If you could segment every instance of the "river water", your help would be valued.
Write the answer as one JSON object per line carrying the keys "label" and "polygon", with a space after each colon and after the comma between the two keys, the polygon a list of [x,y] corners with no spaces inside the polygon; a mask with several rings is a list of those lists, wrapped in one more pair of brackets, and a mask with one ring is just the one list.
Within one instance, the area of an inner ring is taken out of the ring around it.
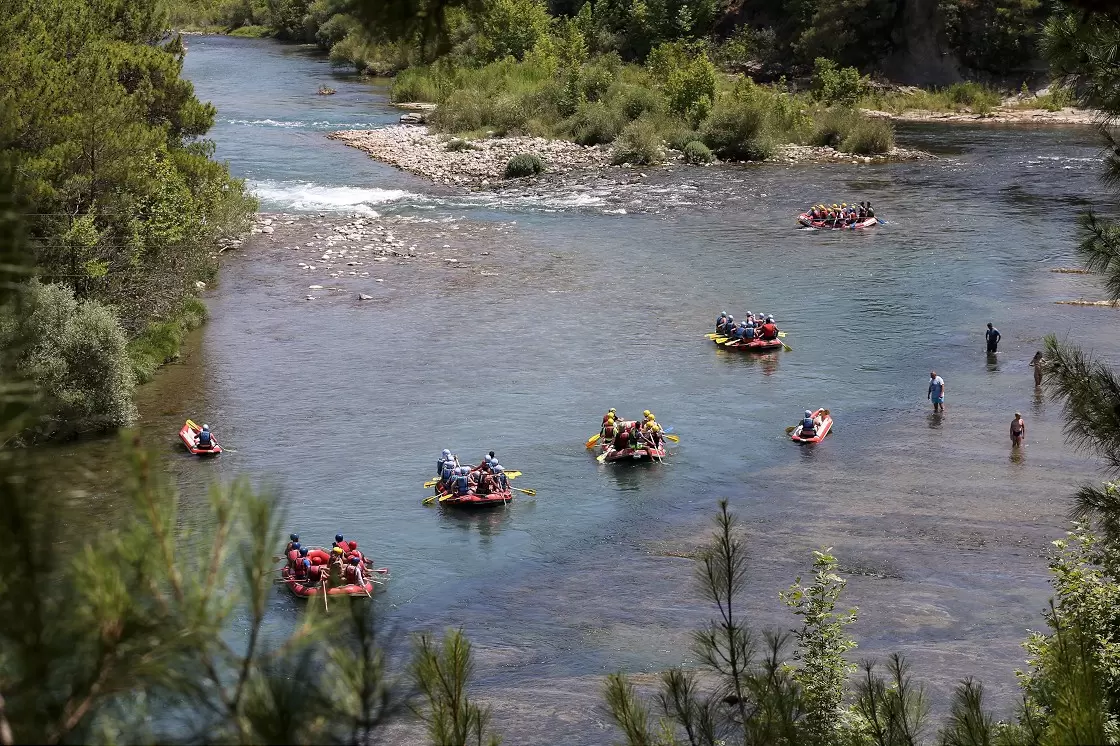
{"label": "river water", "polygon": [[[689,553],[705,537],[718,499],[726,496],[742,521],[751,555],[746,610],[757,626],[795,627],[776,595],[809,567],[813,548],[833,547],[850,579],[846,602],[860,606],[855,659],[905,651],[939,707],[958,678],[974,674],[987,684],[1001,715],[1017,700],[1014,676],[1027,628],[1039,628],[1049,593],[1043,551],[1063,530],[1072,490],[1094,467],[1063,444],[1060,407],[1037,396],[1028,363],[1046,332],[1076,338],[1110,359],[1120,352],[1112,310],[1054,304],[1060,299],[1101,296],[1091,278],[1049,271],[1074,264],[1074,213],[1097,195],[1097,147],[1088,128],[910,127],[899,130],[900,145],[937,151],[937,161],[887,165],[765,166],[656,170],[629,186],[616,180],[524,192],[459,194],[387,167],[325,137],[330,130],[377,127],[398,119],[381,85],[342,74],[306,50],[263,41],[191,36],[184,72],[218,109],[217,151],[261,198],[262,210],[330,216],[372,211],[458,222],[495,253],[479,260],[499,278],[463,285],[438,268],[395,268],[375,303],[305,301],[307,279],[260,236],[230,258],[206,299],[214,316],[188,355],[141,392],[142,432],[162,444],[189,505],[201,505],[205,481],[246,473],[281,490],[293,530],[320,544],[340,530],[393,570],[391,589],[379,603],[404,630],[462,625],[477,647],[479,692],[491,698],[497,724],[511,743],[601,744],[614,738],[598,705],[602,678],[611,671],[651,672],[690,661],[688,632],[712,613],[696,596]],[[456,515],[420,505],[436,456],[444,446],[475,462],[491,448],[540,495],[483,515]],[[682,438],[665,465],[600,467],[582,445],[611,405],[631,416],[649,407]],[[774,312],[794,351],[760,358],[718,351],[703,336],[720,310]],[[865,234],[795,230],[793,217],[808,202],[870,199],[889,225]],[[209,420],[230,451],[217,462],[190,461],[172,443],[184,415]],[[799,449],[782,434],[804,408],[830,407],[837,427],[823,445]],[[948,412],[934,417],[924,396],[931,368],[948,381]],[[1030,428],[1022,455],[1012,454],[1006,428],[1017,410]],[[277,626],[294,619],[300,605],[278,590],[271,612]],[[991,319],[1004,334],[998,360],[984,355],[983,329]],[[101,441],[74,450],[100,455],[113,447]],[[324,82],[339,92],[316,96]]]}

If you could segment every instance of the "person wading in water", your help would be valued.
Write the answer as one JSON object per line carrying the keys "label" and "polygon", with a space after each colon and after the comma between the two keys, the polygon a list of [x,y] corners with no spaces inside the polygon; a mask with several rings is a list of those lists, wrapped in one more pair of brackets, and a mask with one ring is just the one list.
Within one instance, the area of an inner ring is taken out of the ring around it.
{"label": "person wading in water", "polygon": [[1036,351],[1035,355],[1032,359],[1029,365],[1034,368],[1034,379],[1036,388],[1042,386],[1043,372],[1043,366],[1045,362],[1042,351]]}
{"label": "person wading in water", "polygon": [[1016,412],[1013,420],[1010,426],[1010,436],[1013,447],[1018,447],[1023,444],[1026,431],[1026,426],[1021,414]]}
{"label": "person wading in water", "polygon": [[930,376],[930,381],[928,389],[927,398],[932,401],[935,412],[944,411],[945,382],[935,371],[931,371]]}

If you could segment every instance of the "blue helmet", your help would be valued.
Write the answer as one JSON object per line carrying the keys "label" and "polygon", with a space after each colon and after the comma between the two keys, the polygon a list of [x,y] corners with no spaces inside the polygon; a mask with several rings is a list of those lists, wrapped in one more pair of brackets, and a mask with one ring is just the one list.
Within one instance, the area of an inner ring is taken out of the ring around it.
{"label": "blue helmet", "polygon": [[335,535],[335,541],[337,542],[341,542],[344,538],[343,534],[339,533]]}
{"label": "blue helmet", "polygon": [[296,541],[298,542],[293,542],[292,547],[293,550],[300,550],[301,548],[300,542]]}
{"label": "blue helmet", "polygon": [[446,458],[451,456],[451,451],[448,449],[443,449],[441,455]]}
{"label": "blue helmet", "polygon": [[307,557],[309,553],[309,549],[305,547],[301,547],[299,551],[300,551],[300,555],[303,557]]}
{"label": "blue helmet", "polygon": [[309,568],[312,564],[310,560],[305,558],[302,562],[302,563],[305,568]]}
{"label": "blue helmet", "polygon": [[292,533],[291,535],[290,533],[290,540],[293,541],[298,541],[300,536],[296,533]]}
{"label": "blue helmet", "polygon": [[807,418],[811,418],[813,414],[811,410],[805,410],[805,417]]}
{"label": "blue helmet", "polygon": [[360,560],[358,556],[354,556],[350,559],[351,564],[358,564]]}

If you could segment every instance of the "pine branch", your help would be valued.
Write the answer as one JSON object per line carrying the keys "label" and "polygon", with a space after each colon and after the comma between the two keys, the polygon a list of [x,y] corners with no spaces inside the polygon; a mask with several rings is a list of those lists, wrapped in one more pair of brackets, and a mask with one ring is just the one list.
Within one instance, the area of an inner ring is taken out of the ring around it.
{"label": "pine branch", "polygon": [[1076,447],[1100,457],[1111,471],[1120,472],[1120,379],[1107,365],[1093,360],[1091,356],[1072,344],[1060,342],[1052,334],[1045,338],[1047,366],[1045,370],[1045,380],[1053,398],[1063,402],[1066,422],[1064,430],[1068,438]]}

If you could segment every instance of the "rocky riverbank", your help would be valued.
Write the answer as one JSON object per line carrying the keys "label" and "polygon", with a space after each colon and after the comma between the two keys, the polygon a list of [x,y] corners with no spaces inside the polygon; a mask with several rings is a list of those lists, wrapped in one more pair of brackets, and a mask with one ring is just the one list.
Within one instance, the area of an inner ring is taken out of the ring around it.
{"label": "rocky riverbank", "polygon": [[[521,153],[536,153],[544,161],[546,174],[561,175],[579,171],[601,171],[612,167],[613,150],[608,146],[582,146],[568,141],[529,137],[509,137],[462,141],[436,135],[425,126],[390,126],[375,130],[334,132],[329,137],[359,149],[376,159],[406,171],[447,185],[473,187],[490,187],[503,179],[506,165],[510,158]],[[932,154],[897,147],[886,155],[862,156],[839,152],[831,147],[780,145],[769,162],[789,164],[840,162],[865,163],[933,158]],[[682,161],[681,153],[669,151],[670,161]]]}
{"label": "rocky riverbank", "polygon": [[925,110],[911,110],[896,114],[890,112],[866,109],[860,110],[866,115],[898,122],[923,123],[931,122],[935,123],[1010,124],[1063,126],[1068,125],[1090,125],[1100,121],[1101,113],[1093,110],[1068,107],[1056,111],[1000,106],[987,113],[929,111]]}

